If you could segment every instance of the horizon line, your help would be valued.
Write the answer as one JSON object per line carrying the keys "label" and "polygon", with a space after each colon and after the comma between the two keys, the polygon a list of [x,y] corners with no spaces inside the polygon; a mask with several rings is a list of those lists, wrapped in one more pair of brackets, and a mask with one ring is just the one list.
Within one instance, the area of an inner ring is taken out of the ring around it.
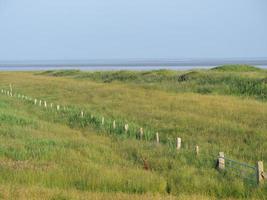
{"label": "horizon line", "polygon": [[199,66],[197,65],[206,66],[212,66],[230,64],[237,64],[260,65],[267,65],[267,58],[263,57],[262,58],[257,58],[183,58],[179,59],[175,58],[171,59],[172,58],[160,58],[148,59],[144,58],[120,59],[102,59],[74,60],[76,59],[70,60],[59,60],[61,59],[55,60],[32,60],[0,61],[0,66],[8,67],[31,66],[90,66]]}

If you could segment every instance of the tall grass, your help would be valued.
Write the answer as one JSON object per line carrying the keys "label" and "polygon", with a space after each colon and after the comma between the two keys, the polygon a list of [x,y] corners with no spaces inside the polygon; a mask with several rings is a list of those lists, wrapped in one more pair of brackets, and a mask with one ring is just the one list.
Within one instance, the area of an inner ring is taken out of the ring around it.
{"label": "tall grass", "polygon": [[[1,116],[9,114],[9,120],[1,121],[0,130],[0,136],[1,140],[0,149],[0,185],[6,189],[6,186],[12,184],[18,188],[27,187],[28,190],[37,186],[46,189],[58,189],[67,191],[72,190],[77,191],[110,192],[119,192],[131,194],[156,193],[165,194],[166,180],[155,172],[142,170],[142,166],[135,165],[118,154],[114,145],[122,146],[119,141],[114,143],[114,140],[101,136],[97,136],[93,131],[86,131],[86,135],[77,130],[73,130],[62,124],[43,121],[33,112],[31,112],[31,121],[39,126],[24,126],[18,121],[14,121],[11,119],[16,117],[26,121],[28,117],[22,117],[28,115],[26,110],[14,111],[13,106],[19,107],[24,109],[30,106],[24,103],[21,104],[11,99],[0,97],[1,101],[9,102],[9,106],[5,109],[1,108]],[[39,108],[35,110],[44,115],[48,112]],[[55,120],[59,117],[59,115],[55,115]]]}
{"label": "tall grass", "polygon": [[[62,177],[57,177],[57,181],[52,183],[49,179],[49,184],[44,186],[52,188],[56,187],[69,188],[73,187],[79,190],[92,191],[98,190],[102,192],[104,187],[106,191],[117,191],[138,193],[151,192],[160,192],[158,191],[171,193],[176,195],[181,192],[186,193],[189,184],[182,185],[191,174],[181,177],[180,173],[176,175],[171,174],[176,170],[181,170],[176,168],[177,164],[173,159],[178,159],[180,165],[182,161],[186,167],[181,171],[186,172],[190,166],[198,167],[194,170],[204,169],[206,173],[211,173],[215,167],[216,156],[209,153],[202,154],[201,160],[196,161],[193,151],[188,151],[188,146],[178,153],[181,155],[178,157],[175,148],[174,140],[167,140],[167,149],[163,149],[161,153],[165,153],[161,156],[169,159],[168,163],[164,163],[161,158],[155,159],[152,153],[150,152],[159,147],[148,145],[145,153],[141,153],[131,148],[127,147],[124,151],[129,151],[127,154],[127,159],[134,160],[139,163],[141,159],[150,159],[149,165],[151,165],[152,169],[172,176],[168,178],[166,185],[164,182],[155,182],[156,180],[151,181],[160,187],[153,190],[143,179],[134,181],[137,187],[132,185],[125,190],[122,184],[112,181],[110,184],[106,178],[101,182],[94,176],[96,183],[93,183],[83,178],[79,179],[74,178],[80,175],[79,173],[72,178],[68,176],[68,179],[74,179],[74,184],[68,185],[68,180],[66,180],[66,176]],[[136,137],[137,129],[131,129],[126,134],[124,128],[124,122],[119,121],[116,126],[118,128],[112,129],[113,121],[106,119],[104,124],[102,124],[102,117],[87,113],[81,116],[81,112],[74,107],[68,107],[64,110],[58,111],[55,109],[50,109],[41,107],[35,105],[36,109],[41,110],[42,115],[47,114],[52,121],[59,123],[65,123],[74,128],[85,128],[90,124],[94,126],[100,132],[105,131],[110,134],[114,134],[118,137],[123,139],[127,138]],[[25,150],[8,149],[4,151],[4,155],[14,160],[25,160],[30,157],[39,161],[46,159],[53,160],[52,150],[61,146],[53,140],[41,140],[27,140],[25,146]],[[216,193],[216,196],[221,197],[231,196],[236,197],[246,195],[251,196],[251,192],[245,194],[245,190],[252,190],[249,185],[245,185],[239,188],[228,189],[224,192]],[[234,181],[238,186],[243,182],[230,176],[229,177],[225,177],[224,184],[228,181]],[[72,169],[69,165],[67,169],[66,173],[72,173],[77,167],[81,170],[80,166],[76,166]],[[26,179],[26,182],[22,182],[23,184],[31,182],[29,183],[36,184],[36,179]],[[198,188],[196,191],[203,190],[193,180],[194,186]],[[28,106],[34,106],[33,101],[24,101],[30,105]],[[177,184],[184,189],[178,191],[175,186]],[[151,140],[146,133],[145,141]],[[179,177],[181,179],[178,183],[174,180]],[[96,169],[90,169],[94,175]],[[107,177],[110,175],[105,174],[101,174]],[[92,176],[92,174],[84,175],[83,176]],[[226,189],[226,185],[224,185],[222,189]],[[73,146],[69,146],[76,148],[80,146]],[[56,151],[60,152],[61,148]],[[55,173],[63,173],[58,171]],[[159,154],[161,152],[155,151]],[[147,185],[149,188],[145,189]],[[5,173],[9,174],[6,170]],[[25,175],[29,178],[29,175]],[[118,176],[116,180],[118,182]]]}
{"label": "tall grass", "polygon": [[[61,108],[66,107],[66,111],[57,112],[55,107],[50,109],[33,105],[32,101],[23,103],[12,98],[1,97],[0,109],[2,114],[35,123],[37,122],[37,126],[25,126],[14,123],[13,128],[8,124],[8,120],[3,120],[1,134],[6,144],[1,145],[2,158],[16,160],[34,160],[38,165],[39,161],[57,163],[49,169],[52,173],[47,177],[46,173],[34,175],[19,173],[12,177],[13,167],[1,184],[16,183],[30,186],[38,184],[46,188],[59,188],[63,190],[69,190],[111,192],[144,193],[150,192],[189,196],[193,194],[213,198],[255,198],[259,199],[266,195],[266,188],[254,188],[243,180],[223,173],[218,173],[215,169],[216,154],[220,151],[224,151],[226,155],[253,165],[256,160],[266,160],[266,116],[267,110],[266,103],[252,98],[246,99],[222,95],[199,94],[188,92],[171,93],[163,89],[157,88],[157,90],[125,82],[107,83],[95,82],[84,79],[70,77],[36,76],[31,73],[1,74],[1,84],[7,89],[10,82],[14,83],[14,91],[61,105]],[[149,132],[151,142],[135,140],[137,134],[140,127]],[[175,140],[178,136],[182,138],[182,148],[180,152],[175,151]],[[181,84],[194,80],[205,72],[197,72],[189,75],[189,80],[179,82]],[[155,145],[155,132],[160,132],[161,145]],[[142,185],[143,180],[140,176],[148,178],[151,173],[153,177],[146,186]],[[200,155],[196,158],[194,148],[197,143],[200,147]],[[143,170],[144,164],[143,159],[147,159],[150,171]],[[130,135],[125,134],[124,127],[125,123],[129,124]],[[240,76],[251,78],[256,76],[262,78],[259,74]],[[115,118],[117,130],[112,129],[112,123]],[[207,80],[211,87],[217,84],[212,80]],[[225,72],[216,72],[217,77],[224,76]],[[119,171],[130,175],[125,177],[118,175]],[[99,183],[99,178],[103,173],[105,177]],[[102,117],[105,117],[105,124],[101,125]],[[41,171],[47,168],[37,165]],[[5,167],[14,165],[7,162]],[[84,118],[81,117],[81,111],[84,111]],[[196,89],[192,84],[192,91]],[[76,175],[70,177],[71,172]],[[18,108],[16,112],[13,108]],[[125,183],[128,187],[124,188]]]}
{"label": "tall grass", "polygon": [[87,79],[95,81],[100,81],[106,83],[117,81],[125,83],[132,83],[151,88],[163,89],[168,91],[183,92],[194,92],[204,94],[221,94],[251,97],[263,100],[267,100],[267,86],[266,81],[267,75],[267,71],[248,65],[226,65],[207,70],[185,72],[181,72],[166,70],[159,70],[143,72],[128,71],[94,72],[83,72],[75,70],[51,71],[42,72],[37,74],[60,77],[69,76],[78,79]]}
{"label": "tall grass", "polygon": [[244,64],[230,64],[228,65],[224,65],[213,68],[212,70],[216,71],[227,72],[227,71],[234,72],[254,72],[261,71],[261,69],[250,65]]}

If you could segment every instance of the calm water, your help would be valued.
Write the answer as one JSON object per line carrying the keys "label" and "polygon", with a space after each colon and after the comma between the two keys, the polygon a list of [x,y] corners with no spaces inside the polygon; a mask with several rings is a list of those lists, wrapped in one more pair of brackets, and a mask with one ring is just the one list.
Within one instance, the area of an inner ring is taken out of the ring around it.
{"label": "calm water", "polygon": [[[171,66],[167,67],[159,66],[138,66],[140,67],[134,66],[129,66],[125,67],[121,66],[102,66],[104,67],[98,66],[87,66],[89,67],[84,66],[80,66],[74,67],[75,66],[68,67],[58,66],[54,67],[50,66],[29,66],[17,67],[13,67],[7,66],[9,67],[0,66],[0,71],[36,71],[55,70],[70,70],[75,69],[85,71],[105,71],[110,70],[114,71],[119,70],[132,70],[136,71],[147,70],[156,70],[163,69],[178,70],[182,70],[201,69],[209,69],[215,67],[215,66],[204,67],[204,66],[199,67],[195,66]],[[260,68],[267,69],[267,66],[255,66]]]}

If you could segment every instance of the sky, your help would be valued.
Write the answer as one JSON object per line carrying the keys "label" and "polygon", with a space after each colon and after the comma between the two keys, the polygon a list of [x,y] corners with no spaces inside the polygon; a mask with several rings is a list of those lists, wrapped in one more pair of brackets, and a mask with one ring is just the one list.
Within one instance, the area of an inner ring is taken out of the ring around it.
{"label": "sky", "polygon": [[252,58],[267,57],[267,0],[152,0],[43,0],[0,0],[0,61],[51,60],[81,60],[104,59],[148,59],[175,58],[179,59],[194,58]]}

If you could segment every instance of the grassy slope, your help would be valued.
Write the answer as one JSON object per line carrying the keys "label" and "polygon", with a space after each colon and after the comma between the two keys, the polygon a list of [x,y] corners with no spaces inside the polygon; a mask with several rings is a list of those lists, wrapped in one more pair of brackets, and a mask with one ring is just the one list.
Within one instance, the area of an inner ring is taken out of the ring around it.
{"label": "grassy slope", "polygon": [[[125,159],[121,154],[120,148],[127,148],[126,144],[108,137],[96,135],[93,131],[87,130],[80,131],[71,129],[66,126],[59,124],[55,124],[44,121],[34,114],[38,110],[29,112],[26,105],[17,102],[17,100],[1,97],[0,112],[0,136],[1,140],[0,149],[0,198],[14,198],[24,191],[22,196],[32,195],[37,196],[41,190],[49,199],[53,197],[57,198],[67,196],[71,193],[86,197],[92,194],[87,192],[91,190],[96,197],[109,196],[106,192],[121,192],[121,198],[119,194],[116,195],[122,199],[128,195],[122,193],[128,193],[130,199],[132,193],[165,193],[166,180],[157,173],[143,170],[141,165],[136,164],[130,160]],[[13,109],[15,106],[17,110]]]}
{"label": "grassy slope", "polygon": [[233,65],[227,66],[229,65],[215,68],[211,70],[204,70],[184,72],[180,71],[157,70],[153,71],[143,71],[139,72],[129,71],[96,72],[81,72],[76,70],[70,71],[49,71],[41,73],[41,74],[59,77],[64,76],[73,77],[77,79],[91,80],[105,83],[118,82],[122,82],[124,83],[138,85],[144,88],[157,89],[174,92],[176,93],[191,92],[203,94],[209,94],[232,95],[238,96],[251,97],[263,100],[267,100],[267,70],[262,70],[251,66],[243,65],[237,66]]}
{"label": "grassy slope", "polygon": [[212,70],[217,71],[223,71],[223,72],[227,71],[234,72],[257,72],[262,70],[260,69],[250,65],[241,64],[239,65],[224,65],[213,68]]}
{"label": "grassy slope", "polygon": [[[222,150],[232,157],[252,163],[260,159],[266,160],[266,136],[266,119],[267,108],[266,103],[250,99],[242,99],[234,97],[211,95],[201,95],[193,93],[171,93],[161,90],[146,89],[142,86],[129,84],[113,83],[107,84],[78,79],[37,76],[30,73],[1,73],[1,85],[7,86],[12,82],[16,91],[53,101],[68,104],[73,104],[90,109],[108,116],[118,116],[138,123],[144,126],[152,126],[159,130],[161,137],[174,136],[181,136],[187,145],[191,147],[195,144],[199,144],[203,155],[200,160],[194,161],[193,155],[186,153],[179,155],[174,155],[163,148],[160,152],[154,152],[150,146],[141,148],[134,142],[125,141],[121,144],[116,145],[117,152],[127,152],[120,155],[128,161],[132,162],[137,166],[142,167],[138,156],[145,154],[155,172],[162,174],[163,180],[167,182],[170,192],[174,194],[190,194],[193,187],[193,193],[221,197],[225,196],[240,197],[255,195],[261,196],[265,190],[256,191],[248,189],[240,180],[222,179],[215,170],[209,170],[213,167],[210,159],[206,165],[205,162],[209,154]],[[43,114],[34,113],[39,117]]]}

